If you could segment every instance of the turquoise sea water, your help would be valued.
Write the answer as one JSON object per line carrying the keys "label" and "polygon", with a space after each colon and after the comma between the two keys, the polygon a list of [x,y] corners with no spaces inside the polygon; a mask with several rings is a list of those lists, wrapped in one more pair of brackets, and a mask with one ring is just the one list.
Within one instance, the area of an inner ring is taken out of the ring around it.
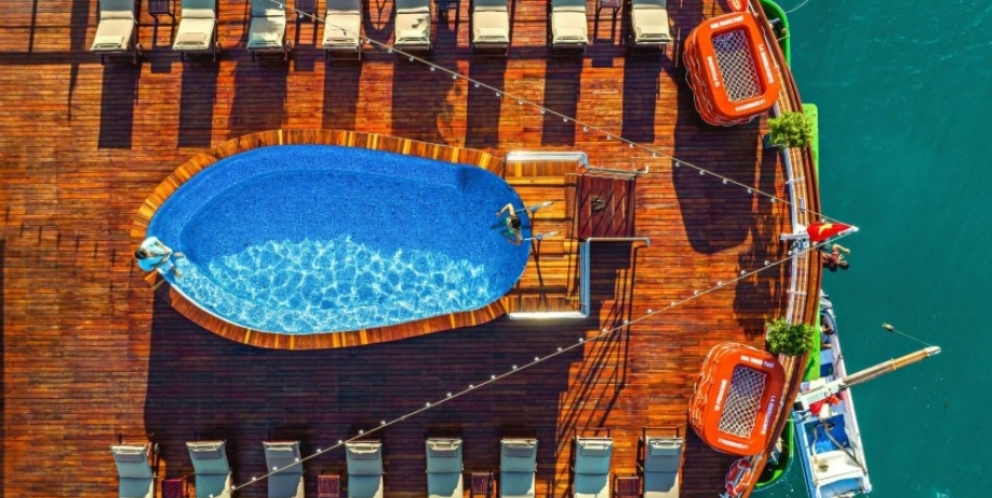
{"label": "turquoise sea water", "polygon": [[[919,345],[880,329],[882,321],[943,348],[944,354],[853,389],[874,489],[870,496],[879,498],[992,497],[992,428],[988,409],[992,404],[992,330],[985,315],[992,295],[992,195],[989,191],[992,177],[988,115],[992,115],[992,4],[976,2],[863,2],[813,0],[789,16],[793,35],[793,68],[804,101],[819,104],[823,206],[827,215],[858,225],[862,231],[842,241],[852,249],[850,270],[827,275],[824,284],[834,303],[849,371],[916,350]],[[791,482],[755,496],[763,498],[802,497],[802,476],[792,471]],[[800,3],[783,0],[781,4],[787,11]]]}

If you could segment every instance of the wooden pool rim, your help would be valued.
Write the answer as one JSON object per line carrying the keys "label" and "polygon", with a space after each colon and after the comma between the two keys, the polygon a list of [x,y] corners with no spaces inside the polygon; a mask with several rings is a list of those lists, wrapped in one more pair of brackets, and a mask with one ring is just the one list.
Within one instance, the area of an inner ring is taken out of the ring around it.
{"label": "wooden pool rim", "polygon": [[[457,163],[475,165],[503,177],[504,159],[481,151],[447,146],[376,134],[333,130],[271,130],[246,135],[224,142],[211,150],[197,154],[181,165],[147,197],[135,215],[130,234],[133,245],[137,247],[145,238],[150,221],[158,209],[176,191],[198,173],[222,159],[260,147],[297,144],[349,146]],[[486,323],[506,313],[502,298],[476,310],[449,314],[388,326],[351,331],[310,334],[286,334],[258,331],[228,322],[204,310],[168,284],[157,272],[149,272],[143,278],[154,288],[166,284],[171,305],[179,312],[201,327],[233,341],[262,348],[298,350],[345,348],[397,340]]]}

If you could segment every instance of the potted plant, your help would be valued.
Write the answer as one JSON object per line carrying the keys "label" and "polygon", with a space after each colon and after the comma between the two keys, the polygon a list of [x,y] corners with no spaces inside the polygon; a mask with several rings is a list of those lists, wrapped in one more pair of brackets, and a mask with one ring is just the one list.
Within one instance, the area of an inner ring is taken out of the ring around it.
{"label": "potted plant", "polygon": [[766,145],[770,147],[804,147],[808,146],[812,139],[812,124],[808,117],[802,112],[786,112],[779,116],[768,119],[769,128],[769,132],[765,137]]}
{"label": "potted plant", "polygon": [[769,350],[774,354],[782,354],[788,356],[800,356],[808,353],[814,348],[815,328],[808,324],[790,324],[786,318],[782,317],[773,321],[766,323],[766,339],[769,345]]}

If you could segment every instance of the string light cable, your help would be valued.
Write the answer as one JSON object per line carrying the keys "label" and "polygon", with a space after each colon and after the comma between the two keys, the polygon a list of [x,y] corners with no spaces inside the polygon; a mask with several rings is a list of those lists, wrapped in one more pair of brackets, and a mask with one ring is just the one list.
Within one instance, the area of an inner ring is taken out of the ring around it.
{"label": "string light cable", "polygon": [[[828,242],[824,242],[788,251],[787,257],[774,261],[764,261],[764,265],[759,268],[751,270],[742,270],[738,276],[725,282],[720,281],[708,288],[701,290],[694,290],[690,296],[670,301],[668,305],[656,310],[649,308],[645,314],[633,320],[624,320],[621,325],[610,328],[604,328],[591,337],[586,338],[582,337],[570,345],[558,348],[545,356],[536,356],[530,362],[512,365],[509,370],[501,374],[493,374],[487,379],[459,391],[448,391],[444,397],[432,402],[428,401],[421,407],[391,420],[381,420],[380,424],[367,430],[359,430],[356,435],[346,439],[341,439],[327,448],[319,448],[311,455],[295,459],[293,463],[281,468],[274,467],[261,476],[253,476],[250,481],[232,487],[232,492],[266,479],[273,475],[342,447],[348,443],[364,439],[373,434],[482,388],[499,382],[515,374],[572,351],[585,345],[611,336],[620,330],[657,315],[681,306],[724,287],[759,274],[764,271],[777,267],[793,259],[821,249]],[[830,241],[843,239],[851,234],[850,233],[840,235]]]}
{"label": "string light cable", "polygon": [[[789,206],[793,205],[792,201],[705,168],[688,161],[663,153],[651,147],[626,138],[620,135],[546,107],[540,103],[509,93],[504,90],[471,78],[458,72],[397,48],[393,45],[370,38],[359,36],[360,40],[387,51],[405,57],[410,61],[425,65],[433,72],[439,71],[448,75],[454,80],[460,79],[472,84],[476,88],[484,89],[493,92],[496,98],[502,98],[508,101],[516,101],[519,106],[527,106],[537,109],[540,114],[558,117],[565,123],[572,123],[582,127],[583,132],[601,134],[608,141],[616,140],[632,149],[640,150],[653,159],[665,159],[671,161],[673,168],[685,166],[699,172],[700,176],[710,176],[719,180],[725,185],[733,185],[746,190],[748,194],[755,194],[767,198],[772,202],[782,202]],[[313,14],[300,11],[279,0],[267,0],[272,3],[294,12],[298,15],[309,18],[316,23],[322,23],[347,33],[354,32],[352,29],[327,22],[326,18],[321,18]],[[825,222],[844,222],[800,205],[800,212],[814,215]],[[801,180],[791,180],[796,182]]]}

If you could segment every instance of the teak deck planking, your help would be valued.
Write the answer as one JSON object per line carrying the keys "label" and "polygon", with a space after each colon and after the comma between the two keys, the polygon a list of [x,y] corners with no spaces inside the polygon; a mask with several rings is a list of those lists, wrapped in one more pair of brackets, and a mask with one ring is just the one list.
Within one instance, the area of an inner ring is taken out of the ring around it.
{"label": "teak deck planking", "polygon": [[[688,297],[787,253],[777,236],[788,227],[788,209],[685,167],[677,168],[610,139],[379,50],[368,49],[363,64],[327,62],[315,44],[321,26],[290,22],[296,60],[287,66],[272,58],[253,63],[243,47],[248,1],[220,0],[220,39],[226,50],[218,66],[204,61],[182,63],[168,48],[174,28],[166,16],[157,23],[142,11],[139,38],[148,55],[138,68],[117,60],[102,66],[88,50],[96,25],[96,0],[27,3],[2,0],[5,24],[0,33],[0,200],[2,411],[0,495],[105,497],[116,493],[116,472],[108,448],[119,437],[140,442],[153,434],[162,447],[162,477],[191,472],[183,441],[221,437],[231,441],[235,481],[241,484],[264,470],[261,440],[300,439],[308,452],[399,415],[578,340]],[[637,180],[633,232],[651,239],[651,246],[608,243],[594,245],[593,315],[587,320],[526,322],[499,318],[485,324],[393,342],[337,350],[277,351],[238,344],[204,330],[173,309],[165,291],[152,292],[133,261],[132,223],[144,199],[178,166],[234,137],[271,130],[355,130],[479,150],[500,156],[513,149],[584,150],[597,165],[635,169],[646,163],[653,172]],[[685,407],[702,359],[713,344],[730,340],[762,346],[762,322],[785,312],[789,280],[785,268],[774,268],[633,324],[612,335],[385,430],[386,497],[421,498],[425,490],[423,438],[432,431],[458,431],[465,440],[465,470],[497,469],[499,435],[526,428],[539,438],[538,496],[564,496],[569,490],[570,437],[581,427],[612,427],[615,441],[614,474],[634,474],[636,439],[642,426],[680,427],[687,439],[682,495],[708,497],[720,492],[731,457],[710,451],[685,426]],[[782,163],[759,146],[763,121],[729,129],[709,128],[696,115],[674,44],[662,56],[625,57],[621,39],[630,26],[625,14],[589,5],[592,44],[583,58],[549,58],[545,46],[545,1],[513,1],[513,45],[508,59],[471,58],[468,43],[468,1],[437,23],[435,61],[485,83],[774,194],[785,196]],[[722,7],[707,0],[669,3],[675,33],[682,35]],[[366,2],[365,35],[388,41],[392,1]],[[308,496],[314,496],[318,472],[345,472],[343,454],[334,453],[306,462]],[[239,490],[238,496],[264,497],[264,484]],[[815,291],[820,272],[813,268],[807,293]],[[805,183],[815,201],[815,184]]]}

